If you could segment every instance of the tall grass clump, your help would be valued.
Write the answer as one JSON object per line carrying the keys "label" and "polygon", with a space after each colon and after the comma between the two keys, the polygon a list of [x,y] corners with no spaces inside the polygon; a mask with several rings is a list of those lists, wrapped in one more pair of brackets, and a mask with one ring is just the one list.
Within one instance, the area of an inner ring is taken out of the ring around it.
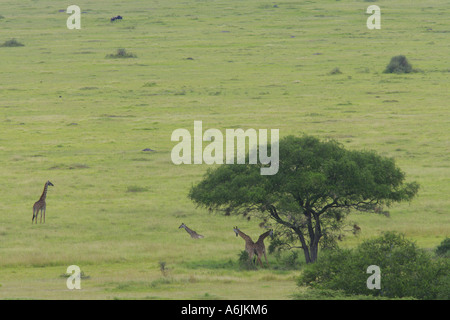
{"label": "tall grass clump", "polygon": [[330,71],[329,74],[331,75],[342,74],[341,70],[337,67],[336,67]]}
{"label": "tall grass clump", "polygon": [[169,270],[167,267],[167,265],[165,261],[160,261],[159,264],[160,270],[163,276],[166,277],[168,276]]}
{"label": "tall grass clump", "polygon": [[127,188],[127,192],[133,193],[144,192],[148,191],[148,189],[147,188],[133,185],[134,186],[128,186]]}
{"label": "tall grass clump", "polygon": [[120,48],[119,48],[115,54],[112,54],[106,55],[106,58],[118,59],[123,58],[136,58],[138,57],[134,54],[126,51],[126,49]]}
{"label": "tall grass clump", "polygon": [[9,40],[8,40],[4,42],[4,43],[0,45],[0,47],[20,47],[25,45],[19,42],[15,39],[14,38]]}

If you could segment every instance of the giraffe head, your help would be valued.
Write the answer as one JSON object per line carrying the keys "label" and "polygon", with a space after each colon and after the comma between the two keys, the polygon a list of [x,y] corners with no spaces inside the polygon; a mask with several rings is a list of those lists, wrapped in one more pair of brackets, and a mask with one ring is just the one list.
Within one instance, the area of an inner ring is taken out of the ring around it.
{"label": "giraffe head", "polygon": [[47,181],[46,185],[49,186],[55,186],[49,181]]}
{"label": "giraffe head", "polygon": [[179,226],[179,230],[180,228],[184,228],[187,226],[183,223]]}
{"label": "giraffe head", "polygon": [[239,230],[237,226],[232,230],[236,233],[236,237],[238,237],[238,230]]}

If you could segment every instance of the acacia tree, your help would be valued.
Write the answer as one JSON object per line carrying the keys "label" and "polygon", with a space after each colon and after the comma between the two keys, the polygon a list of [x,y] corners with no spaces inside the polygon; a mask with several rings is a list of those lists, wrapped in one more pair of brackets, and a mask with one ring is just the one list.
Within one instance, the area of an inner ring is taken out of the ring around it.
{"label": "acacia tree", "polygon": [[333,232],[339,229],[351,209],[375,213],[383,204],[388,206],[394,202],[409,201],[417,194],[419,187],[415,182],[405,183],[405,175],[396,165],[392,158],[383,157],[372,151],[349,151],[336,141],[321,141],[314,137],[306,135],[302,137],[287,136],[279,141],[279,172],[274,175],[260,175],[261,164],[244,164],[224,165],[208,170],[202,181],[192,187],[188,197],[199,206],[223,213],[257,217],[264,220],[272,219],[283,238],[278,240],[292,247],[302,248],[307,263],[316,261],[320,242],[324,244],[333,239]]}

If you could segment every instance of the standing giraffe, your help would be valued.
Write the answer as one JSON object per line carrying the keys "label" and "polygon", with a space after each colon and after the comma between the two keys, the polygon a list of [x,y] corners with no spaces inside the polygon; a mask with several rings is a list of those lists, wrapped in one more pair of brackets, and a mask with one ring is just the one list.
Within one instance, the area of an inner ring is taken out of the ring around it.
{"label": "standing giraffe", "polygon": [[245,249],[248,254],[249,260],[252,261],[253,256],[255,253],[255,244],[251,238],[240,230],[237,226],[233,229],[236,234],[236,238],[238,235],[240,236],[244,239],[245,243]]}
{"label": "standing giraffe", "polygon": [[259,238],[255,244],[255,249],[256,253],[258,256],[258,260],[262,266],[261,258],[262,254],[264,255],[266,262],[267,266],[271,267],[270,266],[266,255],[265,245],[264,244],[264,239],[269,236],[273,238],[273,230],[270,230],[266,232],[262,234],[261,234]]}
{"label": "standing giraffe", "polygon": [[46,202],[45,203],[47,192],[48,186],[55,186],[49,181],[48,180],[45,184],[43,192],[40,198],[33,206],[33,213],[32,224],[34,220],[36,217],[36,225],[39,212],[40,210],[40,223],[42,223],[42,212],[44,216],[44,224],[45,222]]}
{"label": "standing giraffe", "polygon": [[179,226],[179,230],[181,228],[183,228],[190,234],[191,238],[198,239],[204,238],[204,236],[199,234],[193,230],[189,228],[183,223]]}
{"label": "standing giraffe", "polygon": [[236,236],[240,236],[244,239],[245,243],[245,249],[248,254],[250,262],[256,253],[257,257],[257,263],[258,261],[262,268],[263,266],[261,256],[264,254],[266,261],[267,265],[269,265],[267,258],[265,249],[264,240],[268,235],[273,236],[273,230],[270,230],[264,233],[259,237],[257,242],[255,243],[249,236],[244,233],[237,227],[233,229],[236,234]]}

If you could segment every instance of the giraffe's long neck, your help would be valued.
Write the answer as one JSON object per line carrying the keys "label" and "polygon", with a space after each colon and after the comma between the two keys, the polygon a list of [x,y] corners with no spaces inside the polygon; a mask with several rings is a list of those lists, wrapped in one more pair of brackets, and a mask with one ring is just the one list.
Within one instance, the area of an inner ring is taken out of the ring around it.
{"label": "giraffe's long neck", "polygon": [[183,227],[190,235],[196,234],[195,231],[194,231],[186,226],[185,224]]}
{"label": "giraffe's long neck", "polygon": [[47,193],[48,185],[48,183],[46,183],[44,187],[43,193],[42,194],[39,200],[40,201],[45,201]]}
{"label": "giraffe's long neck", "polygon": [[250,242],[248,243],[253,243],[253,240],[247,235],[238,229],[236,229],[237,233],[246,241],[246,243]]}
{"label": "giraffe's long neck", "polygon": [[270,230],[266,232],[262,234],[261,234],[258,240],[258,243],[262,243],[261,242],[263,243],[264,239],[271,234],[272,230]]}

